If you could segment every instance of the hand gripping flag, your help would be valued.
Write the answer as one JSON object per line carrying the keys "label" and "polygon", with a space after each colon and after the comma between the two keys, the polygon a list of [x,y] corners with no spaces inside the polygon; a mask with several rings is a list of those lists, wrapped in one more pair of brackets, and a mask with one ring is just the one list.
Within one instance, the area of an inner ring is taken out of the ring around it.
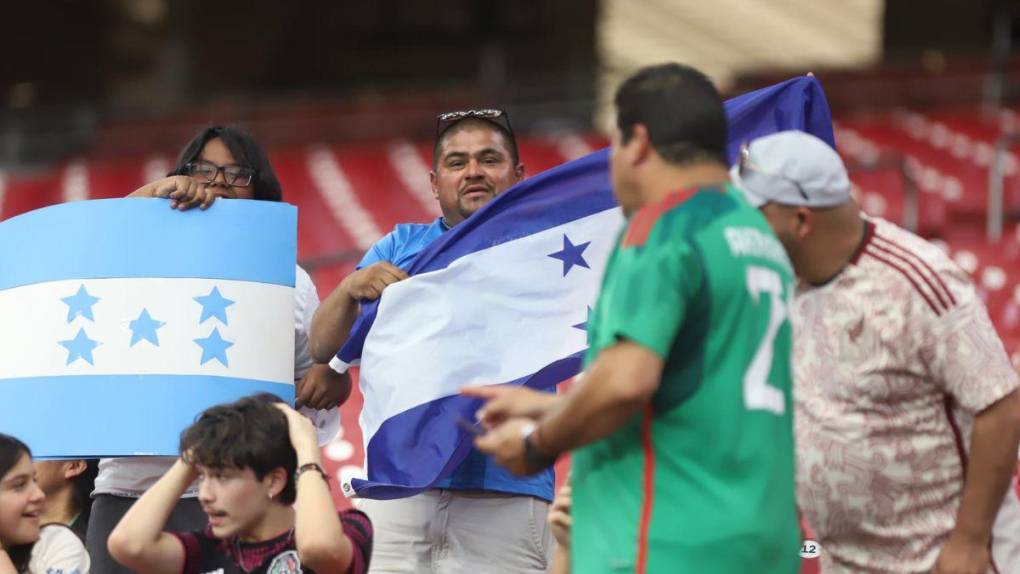
{"label": "hand gripping flag", "polygon": [[[599,291],[601,276],[623,220],[610,190],[608,150],[602,150],[525,180],[504,193],[423,250],[407,270],[411,278],[389,286],[380,301],[365,303],[349,338],[330,365],[340,371],[360,363],[360,386],[365,398],[360,420],[366,451],[364,474],[342,485],[345,495],[384,499],[416,495],[450,474],[471,448],[471,436],[455,423],[460,416],[471,420],[480,402],[456,394],[462,385],[512,383],[543,390],[578,373],[586,343],[585,323]],[[777,131],[795,129],[807,131],[834,145],[829,108],[819,84],[813,77],[799,77],[725,102],[730,125],[729,156],[732,162],[742,142]]]}
{"label": "hand gripping flag", "polygon": [[285,204],[237,200],[217,202],[210,210],[180,213],[169,209],[165,200],[115,199],[60,204],[0,222],[0,431],[23,439],[41,457],[81,457],[147,454],[177,455],[179,433],[205,408],[263,390],[292,401],[294,368],[294,293],[296,246],[296,208]]}

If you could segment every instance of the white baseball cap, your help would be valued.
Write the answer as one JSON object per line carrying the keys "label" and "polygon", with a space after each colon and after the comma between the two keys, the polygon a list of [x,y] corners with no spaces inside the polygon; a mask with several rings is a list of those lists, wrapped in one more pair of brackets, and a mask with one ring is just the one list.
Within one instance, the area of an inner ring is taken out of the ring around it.
{"label": "white baseball cap", "polygon": [[734,184],[742,190],[750,203],[756,207],[772,202],[783,205],[816,208],[825,208],[838,206],[851,199],[851,186],[845,166],[836,151],[821,139],[805,132],[792,130],[779,132],[759,138],[741,147],[739,161],[730,171]]}

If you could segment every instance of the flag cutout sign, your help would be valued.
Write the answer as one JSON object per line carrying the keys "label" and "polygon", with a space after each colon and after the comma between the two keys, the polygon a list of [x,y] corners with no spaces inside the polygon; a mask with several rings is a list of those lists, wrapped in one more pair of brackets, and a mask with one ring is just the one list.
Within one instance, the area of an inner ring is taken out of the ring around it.
{"label": "flag cutout sign", "polygon": [[258,392],[271,392],[289,400],[293,399],[296,208],[285,204],[242,200],[220,201],[207,211],[175,212],[164,200],[114,199],[62,204],[40,209],[0,223],[0,414],[0,431],[24,439],[39,457],[66,457],[176,454],[179,434],[206,407]]}

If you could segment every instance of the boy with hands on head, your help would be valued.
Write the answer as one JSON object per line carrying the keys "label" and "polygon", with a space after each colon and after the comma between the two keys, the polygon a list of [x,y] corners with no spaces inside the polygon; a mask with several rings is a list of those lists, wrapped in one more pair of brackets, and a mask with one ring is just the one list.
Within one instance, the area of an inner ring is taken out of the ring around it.
{"label": "boy with hands on head", "polygon": [[[262,394],[205,410],[195,423],[181,434],[181,457],[165,475],[134,504],[109,537],[108,546],[112,556],[126,567],[144,574],[187,574],[212,571],[258,573],[337,572],[366,573],[371,553],[372,527],[366,515],[354,509],[336,513],[329,490],[328,477],[322,469],[315,428],[310,421],[272,395]],[[210,521],[202,531],[172,533],[161,530],[176,502],[196,477],[199,481],[199,500]]]}

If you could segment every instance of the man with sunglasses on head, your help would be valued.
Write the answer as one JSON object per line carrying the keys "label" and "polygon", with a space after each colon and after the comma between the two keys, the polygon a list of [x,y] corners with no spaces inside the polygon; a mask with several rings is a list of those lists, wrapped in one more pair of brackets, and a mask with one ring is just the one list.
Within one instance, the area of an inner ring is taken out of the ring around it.
{"label": "man with sunglasses on head", "polygon": [[[409,498],[383,501],[363,500],[358,503],[376,525],[372,572],[480,572],[535,573],[547,571],[552,541],[545,519],[553,492],[552,470],[531,478],[516,477],[477,451],[471,451],[463,463],[433,489]],[[311,335],[312,356],[318,361],[329,361],[344,343],[359,310],[359,301],[377,300],[388,286],[407,277],[404,270],[420,251],[525,176],[507,114],[501,110],[484,109],[442,113],[438,118],[430,181],[443,216],[428,224],[401,224],[371,247],[353,273],[344,279],[324,301],[314,317]],[[466,341],[449,341],[454,345],[464,345]]]}
{"label": "man with sunglasses on head", "polygon": [[731,174],[752,204],[760,208],[789,255],[800,283],[791,310],[794,329],[794,385],[798,504],[821,542],[821,572],[957,573],[1020,572],[1020,501],[1009,491],[1020,439],[1020,396],[1017,377],[967,274],[938,247],[886,220],[864,216],[852,197],[850,180],[838,154],[822,140],[803,132],[787,131],[760,138],[745,147]]}

